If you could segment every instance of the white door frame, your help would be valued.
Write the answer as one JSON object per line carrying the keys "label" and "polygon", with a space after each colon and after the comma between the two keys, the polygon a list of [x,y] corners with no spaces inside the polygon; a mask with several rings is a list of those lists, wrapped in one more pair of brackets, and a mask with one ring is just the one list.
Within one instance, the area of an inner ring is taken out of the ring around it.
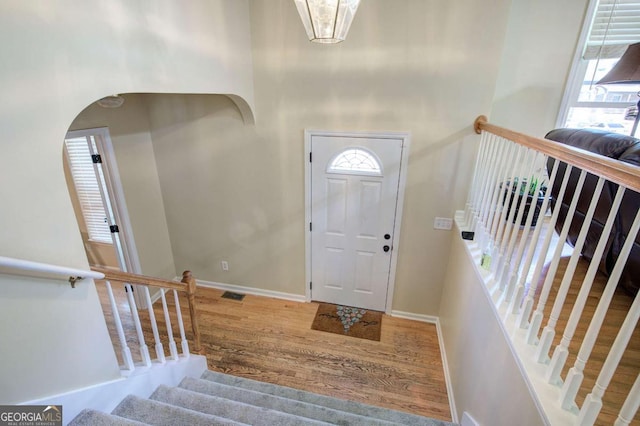
{"label": "white door frame", "polygon": [[107,126],[106,127],[75,130],[67,132],[66,139],[91,136],[97,136],[97,145],[102,148],[105,160],[102,164],[112,206],[118,227],[123,230],[119,235],[123,250],[123,261],[126,268],[126,272],[141,274],[141,268],[126,204],[124,196],[124,191],[122,187],[114,150]]}
{"label": "white door frame", "polygon": [[310,226],[312,214],[311,201],[311,176],[312,172],[311,161],[311,140],[315,136],[366,138],[402,140],[402,148],[397,199],[395,213],[395,219],[393,227],[393,235],[389,275],[385,308],[385,313],[390,314],[392,309],[399,242],[408,165],[410,138],[410,132],[348,132],[313,130],[305,129],[305,247],[305,281],[305,298],[306,302],[311,302],[311,235]]}

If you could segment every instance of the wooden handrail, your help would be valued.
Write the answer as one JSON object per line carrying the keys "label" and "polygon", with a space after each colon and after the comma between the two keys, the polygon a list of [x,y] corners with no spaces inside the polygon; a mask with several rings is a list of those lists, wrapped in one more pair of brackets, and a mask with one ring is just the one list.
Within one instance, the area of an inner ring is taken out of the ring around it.
{"label": "wooden handrail", "polygon": [[187,292],[188,288],[184,283],[161,279],[138,274],[130,273],[111,269],[91,266],[91,270],[104,274],[104,279],[110,281],[122,282],[139,285],[172,289],[183,292]]}
{"label": "wooden handrail", "polygon": [[590,152],[585,150],[546,139],[538,138],[514,131],[489,123],[486,117],[481,115],[474,121],[474,130],[479,134],[484,130],[545,154],[549,156],[587,171],[598,176],[602,176],[610,181],[640,193],[640,167]]}
{"label": "wooden handrail", "polygon": [[98,267],[91,267],[92,271],[104,274],[104,280],[111,281],[120,282],[137,285],[142,285],[176,290],[187,294],[190,315],[194,337],[194,346],[193,351],[199,354],[204,354],[204,349],[201,345],[201,340],[198,320],[197,307],[195,298],[196,288],[196,280],[192,275],[191,271],[183,271],[182,281],[178,282],[150,277],[143,275]]}

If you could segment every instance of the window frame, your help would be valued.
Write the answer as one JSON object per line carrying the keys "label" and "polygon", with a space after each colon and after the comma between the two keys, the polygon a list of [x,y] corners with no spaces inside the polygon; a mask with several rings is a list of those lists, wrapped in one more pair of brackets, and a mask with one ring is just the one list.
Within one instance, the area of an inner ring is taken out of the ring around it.
{"label": "window frame", "polygon": [[600,0],[590,0],[584,18],[581,31],[573,57],[571,67],[556,120],[556,128],[564,127],[567,121],[569,114],[571,108],[598,108],[605,109],[609,108],[624,109],[634,106],[637,102],[633,101],[623,102],[583,102],[578,101],[580,92],[586,76],[589,60],[582,59],[584,51],[598,6]]}

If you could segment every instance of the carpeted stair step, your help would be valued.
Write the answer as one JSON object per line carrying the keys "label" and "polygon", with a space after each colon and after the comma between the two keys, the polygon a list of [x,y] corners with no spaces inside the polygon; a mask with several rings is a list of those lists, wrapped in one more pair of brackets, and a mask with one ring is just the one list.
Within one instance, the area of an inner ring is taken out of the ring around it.
{"label": "carpeted stair step", "polygon": [[326,407],[270,394],[236,387],[206,380],[189,378],[187,377],[179,384],[179,388],[208,395],[221,397],[241,402],[255,406],[267,408],[298,416],[330,423],[330,424],[371,426],[378,425],[390,425],[395,423],[363,416]]}
{"label": "carpeted stair step", "polygon": [[218,396],[213,396],[180,388],[161,385],[150,397],[151,400],[157,401],[204,413],[213,415],[256,426],[268,426],[272,425],[285,426],[308,425],[330,425],[328,423],[278,411],[269,408],[252,405]]}
{"label": "carpeted stair step", "polygon": [[202,374],[201,379],[226,385],[273,395],[310,404],[380,420],[406,425],[443,426],[452,425],[452,423],[378,407],[352,401],[348,401],[291,388],[228,375],[207,370]]}
{"label": "carpeted stair step", "polygon": [[148,424],[160,426],[174,426],[179,425],[202,426],[231,426],[244,425],[244,423],[226,419],[213,415],[203,413],[159,402],[141,398],[133,395],[129,395],[113,410],[112,414],[118,416]]}
{"label": "carpeted stair step", "polygon": [[68,425],[71,426],[144,426],[145,424],[140,422],[90,409],[85,409],[78,414]]}

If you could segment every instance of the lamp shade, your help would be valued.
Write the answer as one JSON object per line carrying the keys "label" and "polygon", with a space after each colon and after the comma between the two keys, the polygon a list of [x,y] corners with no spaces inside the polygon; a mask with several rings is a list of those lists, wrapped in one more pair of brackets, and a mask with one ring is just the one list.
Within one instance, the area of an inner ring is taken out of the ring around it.
{"label": "lamp shade", "polygon": [[299,14],[310,41],[320,43],[337,43],[345,40],[350,27],[358,7],[360,0],[294,0]]}
{"label": "lamp shade", "polygon": [[623,55],[613,68],[601,79],[595,84],[635,84],[640,83],[640,43],[636,43],[629,46]]}

